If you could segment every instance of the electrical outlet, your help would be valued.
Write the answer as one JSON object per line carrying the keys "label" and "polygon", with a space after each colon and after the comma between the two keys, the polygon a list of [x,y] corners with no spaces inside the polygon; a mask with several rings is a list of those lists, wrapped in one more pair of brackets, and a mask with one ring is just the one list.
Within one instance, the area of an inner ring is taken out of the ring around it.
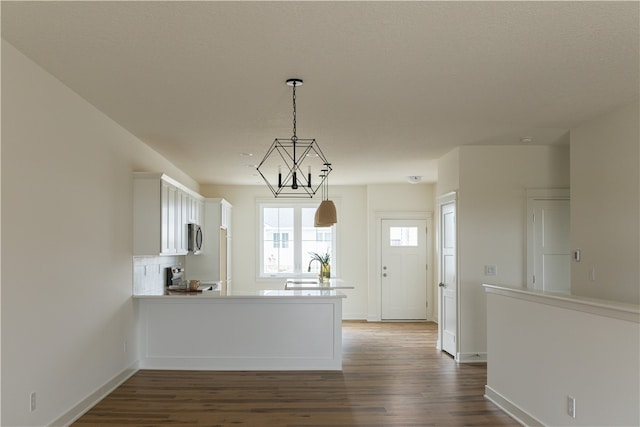
{"label": "electrical outlet", "polygon": [[576,402],[575,398],[571,396],[567,396],[567,407],[568,413],[572,418],[576,418]]}
{"label": "electrical outlet", "polygon": [[36,393],[34,392],[33,391],[30,395],[30,412],[32,412],[36,410]]}

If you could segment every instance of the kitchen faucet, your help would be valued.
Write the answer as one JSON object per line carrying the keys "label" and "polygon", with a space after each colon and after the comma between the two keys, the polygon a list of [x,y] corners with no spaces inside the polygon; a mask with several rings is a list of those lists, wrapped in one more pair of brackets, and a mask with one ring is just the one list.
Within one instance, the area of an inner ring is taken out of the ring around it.
{"label": "kitchen faucet", "polygon": [[320,262],[322,267],[322,264],[320,260],[313,258],[315,259],[311,259],[308,266],[308,272],[312,271],[311,270],[311,264],[315,261]]}

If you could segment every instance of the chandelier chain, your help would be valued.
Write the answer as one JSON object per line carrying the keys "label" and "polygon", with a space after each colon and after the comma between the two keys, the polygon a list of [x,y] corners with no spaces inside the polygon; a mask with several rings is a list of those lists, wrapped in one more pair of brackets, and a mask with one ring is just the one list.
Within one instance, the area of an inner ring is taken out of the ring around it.
{"label": "chandelier chain", "polygon": [[294,82],[293,85],[293,97],[292,95],[293,103],[293,135],[292,140],[295,142],[297,140],[296,129],[297,125],[296,116],[296,82]]}

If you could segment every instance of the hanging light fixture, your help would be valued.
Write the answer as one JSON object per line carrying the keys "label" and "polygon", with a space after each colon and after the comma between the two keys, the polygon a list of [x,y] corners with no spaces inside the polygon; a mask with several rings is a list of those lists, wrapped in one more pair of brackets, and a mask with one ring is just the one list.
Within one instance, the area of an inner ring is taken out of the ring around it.
{"label": "hanging light fixture", "polygon": [[328,178],[327,180],[328,170],[322,170],[323,181],[322,192],[322,201],[315,213],[314,222],[315,227],[330,227],[337,223],[337,214],[335,205],[333,201],[329,200],[328,195]]}
{"label": "hanging light fixture", "polygon": [[[263,159],[257,167],[258,171],[275,197],[313,197],[323,185],[332,169],[330,164],[322,152],[315,139],[301,139],[297,137],[296,106],[296,88],[302,86],[303,80],[296,78],[286,80],[287,85],[292,87],[293,111],[293,135],[289,138],[276,138]],[[321,172],[317,180],[312,179],[313,174]]]}

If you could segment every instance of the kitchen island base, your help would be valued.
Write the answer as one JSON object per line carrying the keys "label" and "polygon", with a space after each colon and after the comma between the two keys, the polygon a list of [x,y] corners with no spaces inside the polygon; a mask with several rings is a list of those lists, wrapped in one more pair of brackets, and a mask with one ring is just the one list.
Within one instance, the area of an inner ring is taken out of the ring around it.
{"label": "kitchen island base", "polygon": [[223,296],[219,297],[195,296],[136,296],[139,319],[139,369],[214,370],[342,370],[342,300],[345,296],[332,291],[319,292],[283,291],[264,291],[260,296]]}

